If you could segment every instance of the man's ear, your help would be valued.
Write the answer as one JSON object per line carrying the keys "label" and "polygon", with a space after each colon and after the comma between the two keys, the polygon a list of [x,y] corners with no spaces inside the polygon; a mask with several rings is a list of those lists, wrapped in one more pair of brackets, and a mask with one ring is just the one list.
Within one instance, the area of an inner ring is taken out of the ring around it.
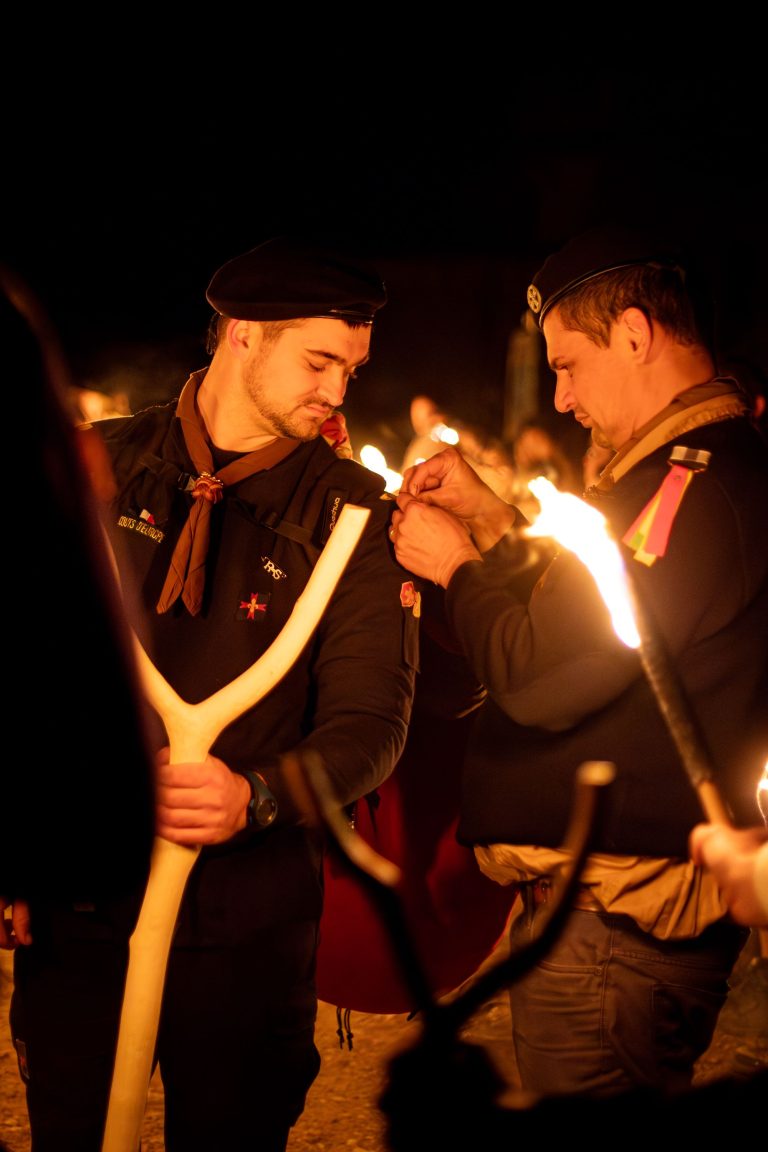
{"label": "man's ear", "polygon": [[652,340],[653,332],[652,326],[646,314],[640,309],[636,307],[630,307],[623,312],[618,321],[619,331],[630,349],[635,355],[639,354],[645,356]]}
{"label": "man's ear", "polygon": [[259,325],[251,321],[234,319],[229,319],[226,330],[226,341],[231,352],[239,358],[244,358],[250,353],[261,338],[261,329]]}

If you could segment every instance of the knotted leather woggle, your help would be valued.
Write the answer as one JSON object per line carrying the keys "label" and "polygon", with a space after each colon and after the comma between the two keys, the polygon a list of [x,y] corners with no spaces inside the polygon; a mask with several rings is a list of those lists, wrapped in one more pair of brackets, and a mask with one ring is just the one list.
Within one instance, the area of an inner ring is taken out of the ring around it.
{"label": "knotted leather woggle", "polygon": [[180,596],[191,615],[198,614],[202,605],[205,579],[205,567],[210,537],[210,517],[213,506],[223,500],[225,488],[236,484],[259,471],[271,467],[291,453],[301,442],[290,438],[277,438],[265,446],[241,457],[215,472],[207,429],[196,402],[196,394],[204,373],[195,373],[188,380],[179,398],[176,415],[180,420],[186,446],[198,474],[191,488],[193,502],[187,519],[174,549],[166,579],[156,607],[157,613],[165,613]]}

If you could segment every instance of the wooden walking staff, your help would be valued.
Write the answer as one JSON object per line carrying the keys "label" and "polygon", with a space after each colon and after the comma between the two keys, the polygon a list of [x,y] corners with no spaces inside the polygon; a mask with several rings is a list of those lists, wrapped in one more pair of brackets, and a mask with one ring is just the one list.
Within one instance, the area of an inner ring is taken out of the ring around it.
{"label": "wooden walking staff", "polygon": [[[138,921],[130,942],[129,959],[102,1152],[138,1152],[142,1126],[150,1080],[169,951],[185,884],[201,849],[182,846],[158,837],[154,843],[148,882]],[[149,701],[165,725],[170,747],[170,760],[177,763],[202,761],[220,732],[270,691],[294,664],[315,629],[360,538],[371,512],[367,509],[347,504],[286,624],[266,652],[246,671],[207,699],[193,705],[182,700],[155,667],[136,639],[139,672]]]}

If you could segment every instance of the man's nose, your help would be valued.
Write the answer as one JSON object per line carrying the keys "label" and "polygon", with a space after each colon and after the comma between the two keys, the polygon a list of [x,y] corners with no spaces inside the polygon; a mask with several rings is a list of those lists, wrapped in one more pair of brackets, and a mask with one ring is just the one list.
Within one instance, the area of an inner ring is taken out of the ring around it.
{"label": "man's nose", "polygon": [[340,369],[334,369],[324,372],[319,392],[322,398],[332,407],[340,406],[345,396],[347,385],[347,375]]}
{"label": "man's nose", "polygon": [[563,380],[557,379],[556,384],[554,398],[554,406],[557,411],[561,413],[565,413],[569,411],[574,407],[573,398],[569,391],[569,383],[567,377]]}

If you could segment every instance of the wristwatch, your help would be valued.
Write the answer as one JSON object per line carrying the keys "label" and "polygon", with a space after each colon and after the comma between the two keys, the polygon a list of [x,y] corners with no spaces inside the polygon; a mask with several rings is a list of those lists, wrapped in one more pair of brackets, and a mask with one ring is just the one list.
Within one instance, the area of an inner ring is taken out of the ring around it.
{"label": "wristwatch", "polygon": [[277,816],[278,806],[275,798],[269,789],[265,780],[258,772],[244,770],[243,774],[248,781],[251,789],[251,798],[247,810],[247,827],[265,828],[272,824]]}

